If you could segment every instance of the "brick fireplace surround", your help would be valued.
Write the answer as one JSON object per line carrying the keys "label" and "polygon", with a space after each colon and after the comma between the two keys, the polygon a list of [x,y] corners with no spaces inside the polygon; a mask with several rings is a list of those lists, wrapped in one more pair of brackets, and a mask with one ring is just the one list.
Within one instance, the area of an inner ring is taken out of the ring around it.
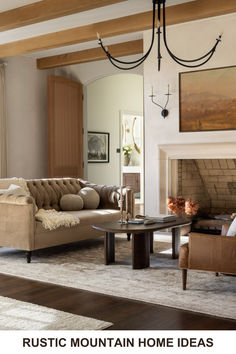
{"label": "brick fireplace surround", "polygon": [[159,213],[167,213],[166,201],[169,195],[175,196],[182,195],[186,198],[191,198],[200,202],[200,209],[201,213],[216,214],[236,212],[236,143],[201,143],[197,144],[167,144],[158,146],[159,162],[159,185],[158,189],[159,207]]}
{"label": "brick fireplace surround", "polygon": [[[168,213],[166,202],[169,195],[174,196],[181,195],[186,198],[190,198],[200,203],[199,212],[192,225],[192,229],[201,232],[220,233],[222,224],[231,222],[230,214],[236,213],[236,143],[201,143],[197,144],[178,144],[160,145],[158,148],[159,160],[159,179],[158,183],[159,213]],[[224,217],[218,216],[224,214]]]}
{"label": "brick fireplace surround", "polygon": [[188,198],[198,201],[200,206],[199,211],[200,214],[210,215],[225,214],[231,214],[236,212],[236,159],[180,159],[178,162],[178,183],[177,194],[181,195],[187,199]]}

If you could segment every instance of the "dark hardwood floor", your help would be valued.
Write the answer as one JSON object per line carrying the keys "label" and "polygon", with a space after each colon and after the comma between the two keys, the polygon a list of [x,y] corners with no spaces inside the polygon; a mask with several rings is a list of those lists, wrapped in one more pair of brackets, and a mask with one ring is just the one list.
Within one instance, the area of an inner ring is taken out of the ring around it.
{"label": "dark hardwood floor", "polygon": [[206,315],[167,307],[100,294],[92,292],[29,280],[0,274],[0,295],[64,311],[75,314],[82,315],[114,323],[108,330],[236,330],[236,321]]}

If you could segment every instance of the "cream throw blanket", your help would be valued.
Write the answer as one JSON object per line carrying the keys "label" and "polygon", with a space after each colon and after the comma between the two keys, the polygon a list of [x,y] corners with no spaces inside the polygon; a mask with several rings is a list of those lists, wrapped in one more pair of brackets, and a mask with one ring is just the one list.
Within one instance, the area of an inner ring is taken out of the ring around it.
{"label": "cream throw blanket", "polygon": [[41,221],[44,228],[46,229],[53,230],[61,226],[62,226],[68,227],[77,225],[81,222],[80,221],[78,217],[68,213],[63,212],[59,212],[53,209],[51,210],[39,209],[39,211],[35,214],[36,220],[37,220]]}

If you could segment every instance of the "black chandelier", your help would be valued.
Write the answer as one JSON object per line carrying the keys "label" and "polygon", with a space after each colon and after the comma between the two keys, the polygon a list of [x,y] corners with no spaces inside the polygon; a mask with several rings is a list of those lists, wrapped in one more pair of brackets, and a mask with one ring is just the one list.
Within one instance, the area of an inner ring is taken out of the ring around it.
{"label": "black chandelier", "polygon": [[[137,67],[143,63],[147,58],[151,51],[154,43],[155,33],[155,25],[157,22],[157,51],[158,67],[158,71],[160,71],[162,55],[161,54],[160,42],[161,38],[161,7],[162,9],[162,13],[163,35],[163,39],[165,47],[168,53],[174,61],[181,65],[185,67],[191,68],[195,68],[203,65],[209,61],[213,55],[215,51],[217,46],[221,40],[222,34],[217,38],[215,44],[210,51],[209,51],[204,55],[196,59],[186,60],[180,58],[173,54],[169,48],[167,43],[166,30],[166,19],[165,6],[166,0],[153,0],[153,14],[152,37],[151,44],[149,48],[146,53],[140,58],[136,60],[132,61],[125,61],[119,60],[114,57],[109,53],[108,48],[104,46],[99,34],[97,33],[98,38],[98,42],[101,47],[105,53],[109,61],[117,68],[123,70],[128,70],[133,69]],[[155,20],[157,15],[157,21]]]}

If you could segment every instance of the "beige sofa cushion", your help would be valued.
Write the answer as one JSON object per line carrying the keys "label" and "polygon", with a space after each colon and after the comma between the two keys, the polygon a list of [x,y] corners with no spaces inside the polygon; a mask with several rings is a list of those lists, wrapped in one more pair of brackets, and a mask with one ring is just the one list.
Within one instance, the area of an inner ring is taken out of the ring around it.
{"label": "beige sofa cushion", "polygon": [[60,204],[61,210],[66,211],[78,211],[82,209],[84,204],[83,200],[80,195],[74,194],[67,194],[63,196],[62,197],[60,200]]}
{"label": "beige sofa cushion", "polygon": [[92,209],[88,210],[82,209],[84,210],[76,211],[71,211],[67,213],[78,216],[80,220],[80,225],[90,224],[91,226],[97,223],[111,222],[114,221],[119,220],[120,216],[120,212],[116,210],[108,209]]}
{"label": "beige sofa cushion", "polygon": [[[75,227],[79,228],[85,226],[90,226],[92,232],[92,225],[105,222],[109,222],[118,221],[120,217],[120,213],[118,210],[108,209],[100,209],[88,210],[82,209],[84,210],[76,211],[65,211],[65,213],[68,213],[78,217],[80,221],[80,224],[76,226],[72,226]],[[49,232],[50,235],[50,231],[44,229],[41,222],[37,221],[36,224],[36,233],[40,233]],[[65,227],[61,227],[56,230],[58,231],[65,230],[65,235],[67,230]],[[81,235],[81,239],[83,239],[83,235]],[[80,239],[79,235],[78,237],[78,241]],[[66,234],[65,236],[65,241],[66,239]]]}
{"label": "beige sofa cushion", "polygon": [[84,209],[94,209],[98,208],[100,201],[100,197],[98,193],[92,188],[88,187],[85,187],[80,190],[78,194],[83,200],[84,204]]}

